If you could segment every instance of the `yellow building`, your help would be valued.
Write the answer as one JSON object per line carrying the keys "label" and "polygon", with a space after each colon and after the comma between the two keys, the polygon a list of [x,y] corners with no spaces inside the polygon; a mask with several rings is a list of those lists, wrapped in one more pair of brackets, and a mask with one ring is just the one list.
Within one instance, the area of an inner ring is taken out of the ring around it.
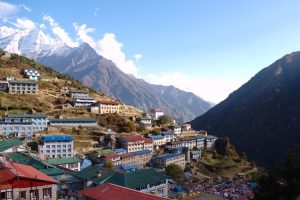
{"label": "yellow building", "polygon": [[92,113],[102,114],[113,113],[120,113],[120,104],[118,102],[110,101],[99,101],[93,105],[90,109]]}

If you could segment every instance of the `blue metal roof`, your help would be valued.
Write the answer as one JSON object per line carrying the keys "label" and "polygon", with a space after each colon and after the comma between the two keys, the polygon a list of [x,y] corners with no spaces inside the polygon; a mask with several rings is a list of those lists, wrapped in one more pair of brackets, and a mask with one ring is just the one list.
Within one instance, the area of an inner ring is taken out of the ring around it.
{"label": "blue metal roof", "polygon": [[150,135],[152,136],[147,136],[150,138],[154,140],[158,139],[162,139],[165,137],[161,135]]}
{"label": "blue metal roof", "polygon": [[178,148],[174,148],[172,149],[173,153],[175,151],[183,151],[188,149],[188,147],[176,147]]}
{"label": "blue metal roof", "polygon": [[127,171],[127,170],[131,171],[129,170],[136,170],[139,168],[135,165],[122,165],[118,166],[119,169]]}
{"label": "blue metal roof", "polygon": [[49,118],[50,123],[84,123],[97,122],[97,119],[91,118],[75,119],[63,119],[51,118],[50,120]]}
{"label": "blue metal roof", "polygon": [[159,157],[157,158],[167,159],[180,156],[185,154],[169,153],[171,154],[164,154],[156,157]]}
{"label": "blue metal roof", "polygon": [[7,118],[47,118],[47,115],[45,114],[9,114],[8,113]]}
{"label": "blue metal roof", "polygon": [[201,151],[191,151],[192,154],[201,154]]}
{"label": "blue metal roof", "polygon": [[41,139],[41,141],[69,141],[73,140],[72,136],[66,135],[50,135],[46,136],[43,136]]}
{"label": "blue metal roof", "polygon": [[115,152],[118,153],[122,153],[126,152],[126,150],[122,148],[115,149]]}
{"label": "blue metal roof", "polygon": [[152,152],[151,150],[145,149],[147,150],[143,150],[132,152],[136,155],[141,155],[148,154]]}
{"label": "blue metal roof", "polygon": [[174,135],[174,133],[170,131],[167,131],[160,133],[165,136],[170,135]]}

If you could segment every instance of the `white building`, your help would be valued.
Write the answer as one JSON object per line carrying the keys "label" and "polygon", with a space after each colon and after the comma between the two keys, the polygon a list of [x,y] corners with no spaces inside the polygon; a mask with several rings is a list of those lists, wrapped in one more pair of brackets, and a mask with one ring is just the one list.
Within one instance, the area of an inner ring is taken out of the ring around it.
{"label": "white building", "polygon": [[211,135],[207,135],[206,137],[205,135],[205,147],[208,149],[213,149],[215,146],[215,142],[217,139],[217,137]]}
{"label": "white building", "polygon": [[154,120],[158,120],[160,116],[163,116],[164,114],[162,110],[158,109],[152,109],[151,111],[150,109],[150,114],[152,119]]}
{"label": "white building", "polygon": [[141,117],[141,119],[140,123],[145,125],[145,127],[151,127],[152,125],[152,120],[150,116],[146,115],[146,116]]}
{"label": "white building", "polygon": [[73,157],[54,158],[48,159],[48,164],[61,167],[64,168],[74,171],[80,171],[80,160],[77,156],[73,156]]}
{"label": "white building", "polygon": [[175,125],[171,126],[172,131],[174,134],[174,135],[178,136],[177,137],[181,135],[181,127],[178,125]]}
{"label": "white building", "polygon": [[132,152],[144,150],[149,149],[147,150],[153,151],[153,143],[152,139],[148,138],[144,138],[143,136],[139,135],[132,135],[128,136],[123,136],[119,138],[119,142],[120,142],[122,147],[128,152]]}
{"label": "white building", "polygon": [[177,137],[172,131],[164,131],[166,132],[162,132],[161,135],[164,136],[166,144],[168,142],[175,141]]}
{"label": "white building", "polygon": [[27,149],[25,143],[21,140],[18,139],[14,137],[10,138],[0,140],[0,153],[5,153],[18,152],[27,151]]}
{"label": "white building", "polygon": [[80,98],[76,98],[72,99],[73,106],[76,107],[85,107],[90,106],[96,102],[96,100],[94,98],[90,97],[82,97]]}
{"label": "white building", "polygon": [[48,136],[43,136],[40,140],[38,146],[38,151],[39,155],[46,157],[52,158],[71,157],[73,156],[73,139],[71,136],[63,135],[46,135]]}
{"label": "white building", "polygon": [[151,138],[153,142],[153,145],[158,147],[164,145],[165,145],[166,141],[165,137],[161,135],[152,135],[148,137]]}

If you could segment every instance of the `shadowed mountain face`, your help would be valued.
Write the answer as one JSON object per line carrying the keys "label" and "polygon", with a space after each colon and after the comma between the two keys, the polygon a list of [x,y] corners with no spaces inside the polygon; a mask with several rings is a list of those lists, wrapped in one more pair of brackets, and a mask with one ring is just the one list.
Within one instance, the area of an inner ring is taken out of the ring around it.
{"label": "shadowed mountain face", "polygon": [[205,112],[212,107],[211,103],[205,101],[192,93],[183,91],[171,86],[161,86],[148,83],[141,79],[138,79],[131,75],[126,74],[119,70],[112,61],[106,59],[100,56],[87,44],[82,44],[81,46],[69,50],[63,54],[53,54],[40,57],[37,58],[38,62],[52,67],[61,72],[67,73],[86,84],[101,92],[119,99],[125,103],[132,105],[145,111],[148,111],[152,108],[161,108],[166,114],[170,115],[180,122],[188,121]]}
{"label": "shadowed mountain face", "polygon": [[228,136],[230,140],[237,148],[241,152],[246,152],[248,158],[256,161],[264,166],[269,167],[282,160],[288,149],[300,143],[300,52],[296,52],[285,56],[274,63],[270,66],[262,70],[249,81],[233,93],[225,100],[201,116],[194,119],[191,123],[193,128],[197,130],[202,129],[208,130],[210,134],[215,134],[219,136]]}

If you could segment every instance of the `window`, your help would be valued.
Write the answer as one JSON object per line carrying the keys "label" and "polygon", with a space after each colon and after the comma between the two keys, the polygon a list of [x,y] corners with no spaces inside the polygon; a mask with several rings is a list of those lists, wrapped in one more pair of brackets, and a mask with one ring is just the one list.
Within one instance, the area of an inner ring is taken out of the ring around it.
{"label": "window", "polygon": [[1,192],[1,194],[0,198],[2,199],[6,199],[6,192]]}
{"label": "window", "polygon": [[47,198],[52,197],[52,193],[51,188],[44,188],[43,191],[43,198]]}
{"label": "window", "polygon": [[26,191],[23,191],[19,192],[19,198],[22,199],[26,199]]}
{"label": "window", "polygon": [[30,199],[33,200],[37,200],[38,198],[38,190],[31,190],[30,193]]}

